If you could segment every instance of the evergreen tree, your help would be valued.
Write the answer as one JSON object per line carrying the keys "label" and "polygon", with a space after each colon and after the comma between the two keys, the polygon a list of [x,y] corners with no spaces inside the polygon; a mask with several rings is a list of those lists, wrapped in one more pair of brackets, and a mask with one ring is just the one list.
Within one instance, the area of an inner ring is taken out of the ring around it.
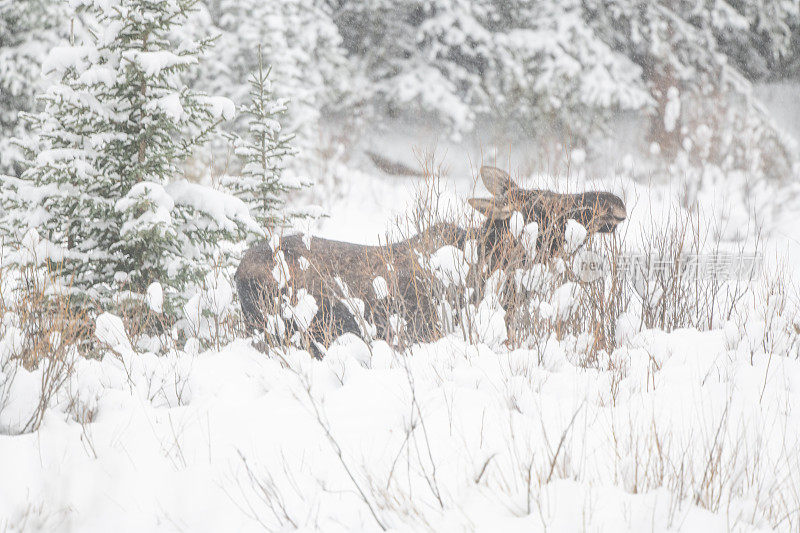
{"label": "evergreen tree", "polygon": [[269,228],[286,223],[290,216],[281,209],[284,205],[284,196],[288,191],[300,189],[304,184],[296,180],[290,180],[283,175],[284,159],[298,153],[291,145],[294,135],[283,133],[280,120],[286,115],[288,99],[274,97],[269,77],[271,69],[265,69],[259,47],[258,70],[251,75],[250,84],[250,102],[244,109],[241,115],[247,119],[248,139],[243,139],[235,135],[231,136],[235,146],[235,154],[242,160],[243,165],[240,176],[225,176],[222,183],[238,197],[248,204],[255,220],[264,228]]}
{"label": "evergreen tree", "polygon": [[40,143],[22,142],[29,166],[19,179],[5,179],[6,228],[34,227],[49,240],[65,250],[64,275],[78,294],[107,304],[114,290],[122,286],[140,293],[151,281],[160,281],[179,305],[189,284],[203,278],[222,242],[241,239],[248,228],[257,229],[241,201],[184,181],[175,181],[180,175],[180,165],[204,142],[220,121],[233,115],[233,104],[225,98],[213,98],[187,88],[180,74],[199,60],[210,41],[170,41],[194,5],[196,0],[155,1],[145,0],[85,1],[82,7],[88,19],[96,21],[91,37],[80,45],[53,48],[44,69],[58,73],[62,79],[42,94],[43,111],[26,116],[40,137]]}
{"label": "evergreen tree", "polygon": [[751,80],[768,79],[780,79],[784,77],[796,77],[798,73],[796,68],[792,69],[791,60],[797,60],[796,50],[792,51],[792,40],[800,35],[800,3],[796,0],[729,0],[725,2],[714,2],[701,17],[712,28],[720,48],[736,67]]}
{"label": "evergreen tree", "polygon": [[457,133],[471,131],[479,121],[489,118],[501,123],[515,123],[522,131],[535,136],[544,131],[580,140],[619,110],[644,108],[650,98],[639,81],[640,71],[636,65],[607,46],[581,18],[581,2],[574,0],[559,1],[453,0],[404,0],[397,2],[385,0],[342,0],[336,3],[334,18],[344,38],[344,45],[350,53],[362,56],[369,83],[367,96],[378,110],[391,113],[429,113]]}
{"label": "evergreen tree", "polygon": [[19,118],[19,113],[34,111],[35,95],[43,90],[47,83],[41,72],[42,63],[50,48],[66,37],[70,26],[65,13],[63,2],[50,0],[0,0],[0,173],[15,173],[20,170],[19,164],[25,159],[21,150],[9,141],[14,137],[28,136],[27,123]]}
{"label": "evergreen tree", "polygon": [[[659,146],[664,161],[673,161],[690,146],[704,146],[690,157],[703,153],[724,166],[741,165],[752,155],[758,159],[750,162],[764,175],[777,177],[791,174],[792,150],[753,99],[747,76],[756,77],[771,65],[790,64],[793,34],[797,34],[800,6],[796,0],[737,0],[698,2],[662,0],[327,0],[351,61],[362,66],[368,81],[361,96],[381,114],[413,116],[425,112],[456,132],[471,131],[476,125],[515,124],[531,138],[541,135],[580,144],[605,131],[620,111],[634,111],[650,120],[649,140]],[[743,133],[731,138],[730,130]]]}
{"label": "evergreen tree", "polygon": [[[651,96],[649,140],[657,144],[666,160],[671,161],[678,157],[689,157],[697,162],[710,161],[725,170],[745,169],[755,178],[768,177],[778,179],[791,175],[795,158],[790,141],[772,122],[752,95],[752,86],[743,74],[734,67],[726,53],[736,32],[750,33],[753,38],[760,30],[762,38],[771,33],[772,51],[766,55],[783,53],[788,37],[784,37],[790,12],[798,9],[784,2],[781,10],[773,0],[754,0],[746,2],[716,2],[699,7],[693,3],[664,0],[642,3],[635,0],[584,0],[585,19],[603,40],[641,67],[642,80]],[[774,9],[786,16],[787,20],[765,23],[758,29],[748,27]],[[757,18],[750,10],[758,5],[762,10]]]}
{"label": "evergreen tree", "polygon": [[[209,59],[208,66],[200,76],[199,83],[215,93],[229,97],[239,106],[247,105],[250,89],[249,81],[251,74],[259,69],[258,50],[262,50],[264,63],[271,66],[270,78],[275,84],[274,90],[276,98],[291,98],[292,104],[284,119],[284,130],[295,135],[295,145],[299,148],[300,158],[306,158],[319,140],[319,122],[323,115],[334,112],[349,103],[346,97],[352,87],[353,80],[347,68],[347,62],[338,31],[324,2],[320,0],[288,0],[274,1],[252,0],[211,0],[207,2],[211,18],[221,36]],[[244,134],[248,128],[243,116],[233,127],[238,133]]]}

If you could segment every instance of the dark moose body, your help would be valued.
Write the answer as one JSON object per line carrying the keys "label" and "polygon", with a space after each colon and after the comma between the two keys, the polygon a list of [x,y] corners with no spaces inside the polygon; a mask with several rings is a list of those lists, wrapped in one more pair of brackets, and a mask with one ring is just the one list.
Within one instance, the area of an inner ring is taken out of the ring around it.
{"label": "dark moose body", "polygon": [[[493,195],[493,199],[470,199],[469,204],[488,218],[482,227],[468,230],[442,222],[406,240],[380,246],[369,246],[320,238],[291,235],[282,237],[273,250],[269,242],[264,241],[247,250],[234,277],[246,324],[252,329],[265,329],[267,315],[279,315],[283,299],[295,297],[298,290],[305,289],[315,300],[318,310],[306,330],[315,341],[327,344],[343,333],[362,334],[364,319],[374,325],[380,338],[389,336],[389,318],[395,314],[406,323],[406,330],[414,340],[430,340],[439,334],[431,320],[436,311],[430,288],[431,276],[419,265],[419,254],[423,249],[430,253],[445,245],[451,245],[463,250],[468,240],[475,240],[481,262],[491,270],[499,268],[525,252],[510,232],[510,219],[515,210],[522,214],[525,223],[538,223],[537,252],[540,259],[555,253],[562,246],[567,219],[574,219],[584,225],[589,232],[610,233],[626,218],[625,206],[620,198],[608,192],[589,192],[574,194],[561,194],[544,190],[529,190],[518,187],[504,171],[491,167],[483,167],[480,172],[483,182]],[[389,296],[381,299],[373,287],[373,280],[380,276],[388,282]],[[352,312],[344,300],[351,296],[364,301],[364,317]],[[278,252],[283,254],[288,273],[285,285],[272,273],[279,266]],[[289,320],[289,329],[299,329]],[[470,276],[482,275],[472,270]]]}

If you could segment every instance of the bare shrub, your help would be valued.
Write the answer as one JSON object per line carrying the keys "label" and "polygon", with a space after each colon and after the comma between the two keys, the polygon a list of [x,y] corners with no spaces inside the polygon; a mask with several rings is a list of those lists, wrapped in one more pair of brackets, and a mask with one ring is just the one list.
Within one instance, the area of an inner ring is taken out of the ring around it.
{"label": "bare shrub", "polygon": [[14,513],[9,516],[0,517],[0,532],[5,533],[12,533],[33,532],[62,530],[68,527],[69,520],[72,510],[67,508],[53,509],[45,502],[30,502],[23,508],[19,509]]}
{"label": "bare shrub", "polygon": [[[290,472],[284,463],[283,479],[277,480],[270,471],[248,459],[243,452],[239,450],[238,454],[241,461],[245,476],[245,480],[237,478],[236,483],[239,495],[228,492],[229,498],[241,509],[244,514],[268,530],[279,528],[298,528],[307,521],[309,517],[299,517],[294,515],[287,502],[283,487],[288,486],[296,490],[295,496],[300,496],[299,492]],[[288,484],[283,483],[284,479],[289,480]]]}
{"label": "bare shrub", "polygon": [[[91,325],[85,312],[73,303],[68,287],[61,287],[56,280],[61,279],[59,266],[47,260],[42,266],[31,264],[4,266],[0,269],[0,277],[12,283],[0,284],[0,339],[12,338],[5,365],[11,368],[15,363],[29,371],[38,370],[40,377],[40,387],[38,403],[28,419],[17,428],[21,432],[36,431],[46,410],[67,381],[73,369],[75,358],[87,351]],[[10,380],[4,386],[5,394],[9,394]]]}
{"label": "bare shrub", "polygon": [[175,301],[171,300],[169,295],[161,295],[160,306],[154,306],[143,292],[130,290],[123,284],[114,298],[113,305],[107,310],[122,318],[127,333],[134,347],[139,350],[162,354],[175,350],[182,350],[187,347],[187,342],[194,344],[196,349],[219,349],[243,333],[243,325],[231,280],[230,266],[217,260],[207,274],[194,288],[194,294],[182,308],[174,309]]}
{"label": "bare shrub", "polygon": [[[534,347],[552,335],[561,340],[570,336],[577,339],[585,352],[584,364],[595,364],[598,353],[610,354],[618,345],[617,327],[623,313],[635,318],[635,329],[657,328],[668,332],[681,328],[711,329],[720,327],[744,310],[748,295],[752,298],[760,271],[756,268],[736,269],[757,258],[760,248],[760,239],[756,238],[752,249],[724,250],[719,241],[712,240],[710,228],[702,228],[699,219],[675,222],[667,221],[662,226],[653,225],[640,242],[629,244],[624,236],[614,235],[598,243],[587,242],[574,254],[561,255],[562,265],[558,266],[559,257],[550,261],[547,270],[540,266],[540,272],[549,272],[544,281],[527,287],[517,287],[513,299],[507,302],[506,312],[516,318],[510,324],[509,338],[523,346]],[[596,280],[587,282],[580,277],[579,253],[589,251],[606,262],[605,274]],[[566,312],[551,313],[552,305],[543,307],[540,302],[551,302],[568,283],[573,284],[574,305]],[[517,270],[517,276],[525,276],[525,272]]]}

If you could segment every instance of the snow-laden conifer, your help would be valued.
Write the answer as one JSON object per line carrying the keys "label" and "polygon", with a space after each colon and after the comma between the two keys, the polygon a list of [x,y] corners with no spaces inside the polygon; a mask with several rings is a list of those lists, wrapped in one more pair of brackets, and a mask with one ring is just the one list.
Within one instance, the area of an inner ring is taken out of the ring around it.
{"label": "snow-laden conifer", "polygon": [[46,87],[46,82],[41,73],[42,62],[51,47],[67,37],[71,26],[66,16],[65,3],[57,0],[0,0],[0,173],[16,173],[24,156],[21,150],[9,141],[15,137],[24,137],[28,135],[27,123],[19,119],[19,112],[32,111],[35,105],[35,95]]}
{"label": "snow-laden conifer", "polygon": [[[208,0],[206,4],[212,20],[220,34],[218,44],[211,52],[208,64],[200,75],[200,82],[215,93],[229,97],[239,106],[248,105],[251,74],[259,69],[259,49],[263,55],[263,63],[270,66],[275,98],[291,98],[291,105],[283,121],[284,132],[297,135],[294,144],[300,151],[298,159],[304,162],[299,167],[306,167],[320,139],[320,121],[322,117],[351,103],[344,95],[352,89],[354,81],[347,66],[345,51],[341,48],[341,38],[331,17],[331,10],[327,2],[319,0]],[[237,120],[234,126],[238,133],[244,135],[248,124],[243,120]]]}
{"label": "snow-laden conifer", "polygon": [[289,98],[275,98],[270,81],[271,68],[265,68],[260,48],[257,70],[251,74],[249,102],[242,111],[242,115],[247,121],[247,138],[231,136],[235,146],[235,154],[242,160],[241,176],[226,176],[223,180],[224,185],[248,205],[255,220],[265,229],[286,223],[290,217],[284,207],[286,193],[300,188],[305,184],[298,180],[288,178],[284,173],[285,160],[297,154],[297,150],[291,145],[295,135],[285,133],[281,122],[285,119]]}
{"label": "snow-laden conifer", "polygon": [[19,179],[5,178],[6,229],[21,230],[32,225],[44,237],[65,249],[64,280],[80,295],[104,304],[119,287],[141,294],[154,280],[164,285],[167,299],[183,299],[186,287],[203,278],[224,242],[240,240],[248,229],[257,230],[243,203],[234,198],[181,179],[181,166],[209,136],[219,122],[233,116],[233,104],[228,99],[211,97],[188,88],[180,75],[199,60],[211,41],[172,40],[194,6],[196,0],[170,0],[156,3],[148,0],[81,1],[77,5],[86,20],[93,22],[91,36],[73,45],[53,48],[42,69],[57,81],[40,97],[43,111],[25,116],[39,136],[39,142],[20,141],[26,151],[28,167]]}

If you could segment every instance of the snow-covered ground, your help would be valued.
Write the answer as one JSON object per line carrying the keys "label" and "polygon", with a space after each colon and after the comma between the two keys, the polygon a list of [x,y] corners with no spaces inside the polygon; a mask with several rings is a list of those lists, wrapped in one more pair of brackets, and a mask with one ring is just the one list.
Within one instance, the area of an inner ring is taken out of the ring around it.
{"label": "snow-covered ground", "polygon": [[[584,369],[567,343],[550,342],[543,353],[496,349],[448,338],[401,355],[381,341],[368,346],[354,337],[342,337],[322,362],[296,350],[267,357],[242,339],[217,352],[161,356],[128,353],[124,347],[100,360],[79,360],[58,409],[49,410],[37,433],[0,437],[0,516],[9,531],[251,531],[266,530],[376,531],[382,528],[398,531],[626,531],[752,531],[796,525],[800,418],[793,407],[800,401],[800,362],[793,358],[751,350],[757,339],[733,331],[644,331],[614,353],[607,370]],[[19,371],[4,418],[30,408],[40,376]],[[65,416],[61,409],[83,414],[83,424]]]}
{"label": "snow-covered ground", "polygon": [[[367,344],[352,335],[339,338],[322,361],[297,348],[263,354],[242,338],[220,349],[196,354],[191,348],[161,356],[133,349],[113,317],[103,316],[97,334],[113,348],[100,359],[77,359],[72,373],[35,432],[14,436],[38,405],[44,367],[0,377],[0,531],[379,531],[737,531],[796,530],[800,524],[800,364],[793,314],[764,304],[744,320],[722,322],[710,331],[628,331],[618,350],[587,366],[581,339],[552,337],[536,350],[514,350],[493,342],[471,344],[453,335],[402,354],[381,340]],[[324,237],[376,243],[412,205],[420,179],[385,176],[364,160],[336,170],[346,176],[315,231]],[[749,243],[745,228],[756,211],[763,217],[766,270],[777,268],[777,257],[800,258],[794,203],[787,195],[775,210],[776,189],[755,189],[744,199],[734,175],[700,192],[703,220],[717,220],[717,236],[732,246]],[[574,180],[561,190],[598,187],[623,194],[630,217],[621,230],[633,244],[669,216],[684,216],[678,207],[681,185],[648,183],[620,153],[620,169],[598,177],[575,163]],[[450,172],[443,180],[443,199],[456,208],[468,197],[488,195],[471,177],[481,155],[437,140]],[[379,149],[412,165],[408,140],[396,137],[380,142]],[[552,178],[534,174],[520,180],[527,186],[552,186]],[[0,363],[15,348],[12,334],[0,342]],[[786,295],[787,310],[796,304],[795,295]],[[797,279],[792,262],[782,272]]]}

